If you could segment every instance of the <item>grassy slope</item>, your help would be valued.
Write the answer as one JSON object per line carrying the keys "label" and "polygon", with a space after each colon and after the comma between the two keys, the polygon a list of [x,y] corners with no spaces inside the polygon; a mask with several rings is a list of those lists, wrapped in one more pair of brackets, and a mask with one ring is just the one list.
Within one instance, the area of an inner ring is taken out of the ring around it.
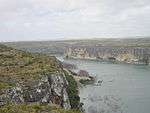
{"label": "grassy slope", "polygon": [[80,111],[74,110],[65,110],[54,105],[45,105],[31,104],[25,104],[15,105],[9,104],[11,105],[4,106],[0,108],[0,113],[80,113]]}
{"label": "grassy slope", "polygon": [[31,78],[35,79],[39,75],[43,73],[52,73],[57,71],[61,71],[61,69],[59,61],[57,61],[55,57],[50,57],[45,55],[39,54],[33,54],[26,52],[21,51],[10,48],[3,45],[0,45],[0,77],[3,78],[10,78],[21,79],[25,79],[27,80],[28,78],[33,79]]}
{"label": "grassy slope", "polygon": [[[35,79],[41,76],[38,75],[49,73],[62,72],[62,67],[59,61],[54,57],[52,57],[40,54],[33,54],[26,52],[21,51],[2,45],[0,45],[0,93],[2,89],[9,88],[15,86],[15,81],[25,81]],[[65,110],[61,108],[56,107],[47,105],[34,105],[36,104],[29,105],[23,104],[17,105],[13,105],[9,104],[0,108],[0,113],[79,113],[79,111],[73,110]],[[70,85],[68,88],[72,88]],[[71,91],[69,95],[72,95]]]}

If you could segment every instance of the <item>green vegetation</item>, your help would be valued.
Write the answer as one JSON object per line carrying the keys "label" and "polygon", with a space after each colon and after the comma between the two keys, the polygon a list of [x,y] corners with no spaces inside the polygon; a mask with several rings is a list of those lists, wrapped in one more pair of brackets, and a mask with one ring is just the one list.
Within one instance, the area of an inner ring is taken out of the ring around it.
{"label": "green vegetation", "polygon": [[30,77],[30,79],[34,79],[38,77],[38,75],[40,75],[44,73],[60,72],[61,69],[59,61],[54,57],[41,54],[34,54],[27,52],[17,50],[3,45],[0,45],[0,76],[1,78],[5,77],[9,77],[15,79],[19,78],[23,80],[23,79],[28,80]]}
{"label": "green vegetation", "polygon": [[15,85],[10,83],[2,82],[0,82],[0,89],[4,89],[14,87]]}
{"label": "green vegetation", "polygon": [[14,105],[10,104],[12,105],[7,105],[0,108],[0,113],[80,113],[79,111],[75,110],[65,110],[54,105],[52,106],[53,105],[49,106],[51,105],[46,105],[32,104],[22,104]]}
{"label": "green vegetation", "polygon": [[[3,96],[3,89],[7,89],[15,86],[18,82],[22,84],[31,83],[34,79],[34,81],[43,75],[51,73],[63,73],[62,66],[62,65],[56,58],[52,56],[48,56],[44,54],[34,53],[25,52],[23,51],[14,49],[0,44],[0,92]],[[34,104],[14,104],[8,103],[8,105],[0,106],[0,113],[80,113],[78,109],[80,99],[78,95],[78,87],[76,81],[73,79],[74,78],[66,73],[66,77],[69,83],[69,84],[67,88],[67,93],[68,93],[72,109],[73,110],[65,110],[62,108],[56,106],[52,106],[52,104],[48,105]]]}
{"label": "green vegetation", "polygon": [[94,82],[94,80],[84,79],[80,79],[79,82],[84,85],[93,84]]}
{"label": "green vegetation", "polygon": [[64,70],[66,78],[68,82],[67,92],[68,94],[71,106],[72,109],[79,109],[80,99],[80,97],[78,95],[78,88],[77,83],[73,77],[73,76],[70,75],[65,71]]}

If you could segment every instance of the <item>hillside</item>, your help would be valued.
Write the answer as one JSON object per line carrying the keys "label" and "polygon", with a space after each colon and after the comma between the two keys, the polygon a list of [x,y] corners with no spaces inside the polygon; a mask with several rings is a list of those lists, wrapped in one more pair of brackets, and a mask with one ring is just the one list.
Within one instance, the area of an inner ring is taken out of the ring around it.
{"label": "hillside", "polygon": [[97,46],[104,47],[108,48],[106,47],[150,47],[150,39],[148,38],[130,38],[118,39],[120,38],[109,39],[105,38],[99,39],[98,38],[96,39],[92,38],[94,39],[77,40],[71,40],[53,41],[38,41],[20,42],[5,42],[4,44],[9,46],[15,48],[23,50],[28,50],[26,51],[34,52],[54,54],[63,54],[65,50],[69,47],[74,47],[83,46],[92,47],[90,48]]}
{"label": "hillside", "polygon": [[[67,78],[69,76],[69,81],[74,81],[73,77],[70,77],[72,76],[67,74],[69,73],[64,72],[61,62],[56,59],[55,57],[42,54],[35,54],[14,49],[1,44],[0,47],[0,113],[34,113],[50,113],[54,110],[54,113],[75,113],[78,111],[74,110],[68,110],[71,109],[78,109],[79,101],[78,93],[78,89],[76,83],[75,83],[73,88],[71,88]],[[70,89],[75,92],[71,93],[70,95]],[[56,105],[58,107],[53,107],[52,105]],[[72,100],[70,99],[73,98]]]}
{"label": "hillside", "polygon": [[18,77],[22,79],[24,79],[24,74],[25,76],[26,74],[25,79],[29,77],[30,79],[34,77],[37,77],[38,74],[54,72],[60,72],[61,70],[61,65],[59,61],[57,61],[55,57],[49,57],[45,55],[39,54],[32,54],[28,52],[19,51],[5,46],[4,45],[0,45],[0,65],[1,69],[0,71],[1,75],[5,76]]}

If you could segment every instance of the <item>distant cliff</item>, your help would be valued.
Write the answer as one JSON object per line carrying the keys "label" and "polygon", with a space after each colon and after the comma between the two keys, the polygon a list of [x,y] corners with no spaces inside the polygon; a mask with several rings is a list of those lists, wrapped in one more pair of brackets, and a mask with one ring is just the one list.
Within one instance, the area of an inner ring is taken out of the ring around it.
{"label": "distant cliff", "polygon": [[67,48],[64,54],[65,56],[65,57],[69,58],[82,59],[91,59],[98,60],[113,61],[117,61],[129,63],[144,64],[149,64],[150,60],[150,48],[148,47],[122,47],[106,46],[72,46],[68,48]]}
{"label": "distant cliff", "polygon": [[[42,54],[33,54],[19,50],[14,49],[3,45],[0,45],[0,112],[7,110],[9,111],[7,107],[13,105],[14,105],[18,106],[18,105],[22,106],[22,104],[35,104],[35,103],[40,106],[39,107],[46,104],[47,105],[52,105],[54,104],[58,106],[67,110],[72,109],[78,109],[79,105],[80,99],[78,95],[78,88],[76,84],[72,88],[69,83],[70,81],[74,81],[73,77],[69,77],[69,81],[68,78],[69,74],[64,71],[61,62],[60,62],[54,57],[47,56]],[[75,92],[71,94],[70,95],[70,90],[71,89]],[[13,106],[9,109],[16,108]],[[74,111],[70,111],[70,112],[75,113],[77,113]],[[60,109],[59,113],[62,113]],[[51,113],[51,111],[50,111],[46,113]],[[11,112],[7,112],[5,113],[9,113]],[[37,113],[41,113],[43,112],[39,112]]]}
{"label": "distant cliff", "polygon": [[29,42],[13,42],[5,43],[5,44],[15,48],[32,52],[36,52],[50,54],[59,54],[74,58],[91,59],[113,60],[129,63],[145,64],[149,64],[150,60],[150,38],[146,37],[148,38],[141,37],[143,38],[132,38],[118,39],[120,38],[112,39],[96,39],[78,40],[74,40],[54,41],[49,41]]}

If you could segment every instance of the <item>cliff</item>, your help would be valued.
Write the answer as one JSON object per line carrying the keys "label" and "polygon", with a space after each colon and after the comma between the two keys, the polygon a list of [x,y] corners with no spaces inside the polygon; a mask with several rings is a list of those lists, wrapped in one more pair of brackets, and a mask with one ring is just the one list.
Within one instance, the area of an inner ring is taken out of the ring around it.
{"label": "cliff", "polygon": [[72,40],[56,41],[52,41],[26,42],[9,42],[5,43],[5,44],[15,48],[32,52],[36,52],[50,54],[54,53],[55,54],[59,54],[67,56],[73,58],[88,59],[92,60],[96,59],[109,60],[123,62],[127,63],[146,64],[150,64],[150,38],[146,37],[139,37],[133,38],[129,37],[131,38],[127,38],[119,39],[121,38],[105,39],[95,39],[87,40],[89,39],[83,40]]}
{"label": "cliff", "polygon": [[116,61],[129,63],[144,64],[149,64],[150,60],[150,48],[148,47],[121,47],[107,46],[72,46],[68,48],[67,48],[64,54],[67,58],[82,59],[100,60],[109,61]]}
{"label": "cliff", "polygon": [[[22,106],[24,104],[27,106],[31,104],[36,104],[39,108],[40,106],[38,105],[51,105],[55,104],[61,108],[68,110],[72,108],[73,109],[78,109],[79,102],[78,98],[75,104],[72,102],[71,98],[69,98],[70,94],[68,89],[70,88],[68,81],[66,77],[71,76],[64,72],[61,62],[60,62],[54,57],[47,56],[42,54],[31,54],[31,53],[18,50],[2,45],[0,45],[0,112],[4,110],[9,106],[14,105],[18,106]],[[79,98],[77,93],[78,92],[77,87],[73,87],[77,94],[71,96],[73,97],[77,97]],[[11,106],[13,107],[8,107],[11,109],[16,108],[15,106]]]}

